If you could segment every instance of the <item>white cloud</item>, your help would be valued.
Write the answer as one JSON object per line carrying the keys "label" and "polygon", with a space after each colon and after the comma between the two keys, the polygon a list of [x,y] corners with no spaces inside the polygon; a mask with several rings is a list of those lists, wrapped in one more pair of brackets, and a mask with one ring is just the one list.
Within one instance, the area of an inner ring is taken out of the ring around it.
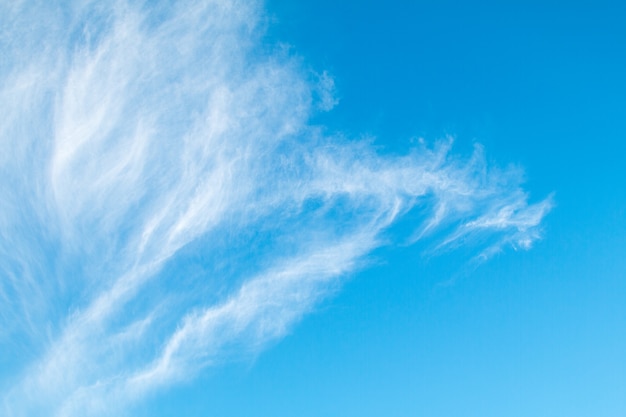
{"label": "white cloud", "polygon": [[114,404],[118,415],[154,390],[193,376],[197,369],[246,352],[254,352],[281,336],[381,243],[386,229],[410,209],[422,205],[432,207],[432,214],[415,226],[415,240],[445,228],[452,231],[439,238],[440,247],[451,246],[476,233],[495,235],[484,256],[508,244],[527,249],[539,236],[541,220],[551,206],[550,199],[530,205],[517,171],[488,168],[479,148],[468,161],[450,156],[450,140],[429,148],[423,145],[404,156],[378,155],[368,144],[324,135],[306,123],[313,109],[329,110],[335,103],[333,81],[325,72],[317,83],[309,80],[299,62],[284,52],[259,53],[261,9],[258,3],[220,0],[157,3],[148,10],[120,0],[108,2],[22,2],[2,5],[0,40],[6,60],[1,66],[0,111],[1,177],[0,236],[0,343],[5,356],[15,359],[2,380],[3,416],[48,415],[68,416],[109,415]]}

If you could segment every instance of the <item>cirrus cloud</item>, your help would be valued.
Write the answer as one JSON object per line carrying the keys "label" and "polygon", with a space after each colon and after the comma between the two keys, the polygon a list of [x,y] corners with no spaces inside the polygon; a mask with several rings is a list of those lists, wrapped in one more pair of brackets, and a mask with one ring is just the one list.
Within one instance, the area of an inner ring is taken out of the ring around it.
{"label": "cirrus cloud", "polygon": [[451,140],[417,147],[404,156],[380,154],[369,143],[328,134],[307,122],[312,112],[334,107],[334,83],[326,72],[315,80],[299,61],[279,47],[270,50],[262,43],[263,9],[258,2],[231,0],[193,0],[140,5],[122,0],[105,2],[24,1],[1,5],[0,38],[4,59],[0,67],[0,145],[0,194],[0,339],[6,372],[0,375],[4,416],[40,415],[75,416],[121,414],[155,390],[194,376],[202,368],[260,348],[281,336],[363,262],[368,253],[390,240],[389,227],[416,207],[427,208],[411,240],[432,237],[436,250],[461,244],[471,236],[488,234],[490,244],[476,250],[484,258],[506,245],[527,249],[540,235],[541,220],[551,207],[550,198],[530,205],[519,170],[488,167],[480,147],[467,160],[450,154]]}

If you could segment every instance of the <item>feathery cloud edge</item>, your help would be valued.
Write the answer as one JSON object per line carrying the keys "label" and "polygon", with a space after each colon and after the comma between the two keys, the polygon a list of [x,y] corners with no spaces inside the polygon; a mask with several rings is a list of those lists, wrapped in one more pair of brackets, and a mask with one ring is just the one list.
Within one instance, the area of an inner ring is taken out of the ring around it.
{"label": "feathery cloud edge", "polygon": [[392,237],[384,234],[398,219],[416,207],[430,207],[432,213],[415,226],[414,241],[433,235],[439,249],[461,244],[474,235],[488,234],[490,245],[477,249],[484,258],[509,244],[526,250],[540,235],[541,220],[552,206],[551,198],[529,205],[519,170],[489,168],[479,147],[468,160],[450,154],[450,140],[428,147],[423,144],[404,156],[381,155],[366,143],[329,135],[306,122],[314,109],[328,110],[334,106],[332,79],[325,73],[314,81],[298,60],[281,50],[262,49],[263,12],[261,3],[230,0],[212,0],[136,5],[125,2],[18,2],[2,5],[0,39],[4,61],[0,66],[0,112],[1,176],[0,243],[0,321],[0,342],[15,360],[13,375],[1,375],[4,415],[120,415],[155,390],[193,376],[198,370],[244,352],[259,351],[266,342],[280,338],[368,254]]}

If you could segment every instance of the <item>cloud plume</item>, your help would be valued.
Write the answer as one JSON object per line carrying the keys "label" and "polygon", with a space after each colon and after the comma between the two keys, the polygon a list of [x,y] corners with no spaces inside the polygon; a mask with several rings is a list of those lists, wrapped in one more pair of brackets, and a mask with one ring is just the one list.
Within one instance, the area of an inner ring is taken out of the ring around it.
{"label": "cloud plume", "polygon": [[550,198],[530,205],[519,170],[488,167],[480,147],[467,159],[452,156],[450,140],[419,146],[404,155],[381,155],[368,143],[329,134],[308,122],[312,112],[332,109],[334,84],[327,72],[317,78],[283,48],[263,44],[264,13],[260,2],[231,0],[130,2],[31,1],[3,2],[0,6],[0,114],[0,331],[0,384],[3,416],[76,416],[121,415],[155,390],[194,376],[200,369],[254,351],[279,338],[362,263],[368,253],[391,239],[388,228],[409,211],[422,208],[426,214],[413,228],[412,242],[428,236],[435,241],[434,251],[459,245],[478,235],[489,236],[489,244],[476,250],[485,257],[506,245],[527,249],[540,235],[540,222],[551,206]]}

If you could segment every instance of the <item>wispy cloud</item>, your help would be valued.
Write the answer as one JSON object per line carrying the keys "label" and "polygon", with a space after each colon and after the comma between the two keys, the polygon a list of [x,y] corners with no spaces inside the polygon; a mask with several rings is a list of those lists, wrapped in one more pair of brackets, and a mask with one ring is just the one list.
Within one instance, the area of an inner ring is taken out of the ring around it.
{"label": "wispy cloud", "polygon": [[261,45],[264,14],[260,3],[232,0],[164,2],[141,6],[120,0],[107,2],[6,2],[1,5],[0,123],[0,327],[1,365],[8,371],[0,375],[3,415],[79,416],[120,414],[153,391],[194,375],[201,368],[262,348],[266,342],[279,338],[383,242],[394,239],[385,233],[395,221],[417,206],[431,211],[415,226],[413,241],[435,235],[436,250],[459,244],[477,234],[489,234],[491,243],[476,250],[485,257],[506,245],[527,249],[539,236],[541,219],[551,208],[550,198],[530,205],[518,170],[488,167],[479,147],[468,160],[451,156],[449,139],[429,147],[423,144],[404,156],[380,155],[367,143],[331,136],[306,123],[312,111],[328,110],[336,104],[333,80],[326,72],[316,78],[284,50]]}

